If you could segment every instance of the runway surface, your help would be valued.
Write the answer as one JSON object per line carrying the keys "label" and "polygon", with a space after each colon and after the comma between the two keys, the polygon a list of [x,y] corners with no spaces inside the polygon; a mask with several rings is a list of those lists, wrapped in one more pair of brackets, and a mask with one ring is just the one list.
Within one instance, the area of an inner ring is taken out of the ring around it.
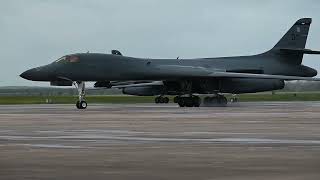
{"label": "runway surface", "polygon": [[181,179],[185,180],[218,179],[245,180],[250,179],[297,180],[320,179],[320,102],[265,102],[263,103],[240,103],[225,107],[180,108],[174,105],[135,104],[129,105],[110,104],[106,105],[90,105],[87,110],[76,110],[73,105],[26,105],[0,106],[0,180],[15,179],[84,179],[149,179]]}

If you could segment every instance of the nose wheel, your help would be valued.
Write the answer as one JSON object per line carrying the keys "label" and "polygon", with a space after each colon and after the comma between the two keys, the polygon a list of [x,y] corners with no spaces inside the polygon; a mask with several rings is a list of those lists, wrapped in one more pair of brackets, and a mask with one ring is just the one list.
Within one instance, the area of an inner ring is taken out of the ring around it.
{"label": "nose wheel", "polygon": [[86,109],[87,107],[87,102],[85,101],[77,101],[76,106],[78,109]]}
{"label": "nose wheel", "polygon": [[78,91],[79,100],[77,101],[76,106],[79,109],[86,109],[87,107],[87,103],[84,98],[85,98],[85,82],[75,82],[74,84]]}

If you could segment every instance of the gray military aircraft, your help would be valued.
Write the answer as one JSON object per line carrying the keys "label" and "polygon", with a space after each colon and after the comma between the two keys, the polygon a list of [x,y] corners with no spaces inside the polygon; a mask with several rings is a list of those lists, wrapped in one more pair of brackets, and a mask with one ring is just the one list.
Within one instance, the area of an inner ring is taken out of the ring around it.
{"label": "gray military aircraft", "polygon": [[211,95],[204,98],[203,103],[216,103],[222,105],[227,105],[227,99],[223,94],[228,93],[235,94],[261,92],[282,89],[286,80],[305,80],[316,81],[320,80],[316,78],[311,78],[317,75],[317,71],[309,67],[302,65],[302,61],[304,54],[320,54],[320,51],[316,51],[305,49],[306,42],[312,18],[304,18],[297,21],[290,29],[272,49],[261,54],[249,56],[185,59],[160,59],[138,58],[123,56],[118,50],[113,50],[111,54],[87,53],[81,53],[68,55],[64,56],[50,64],[25,71],[20,76],[28,80],[37,81],[48,81],[51,85],[58,86],[70,86],[75,85],[79,93],[79,99],[76,104],[78,109],[83,109],[87,108],[87,104],[85,100],[85,82],[94,81],[97,88],[122,88],[124,94],[143,96],[156,96],[155,103],[168,103],[169,99],[164,95],[175,95],[174,102],[179,104],[180,107],[198,107],[202,101],[198,94],[207,94]]}

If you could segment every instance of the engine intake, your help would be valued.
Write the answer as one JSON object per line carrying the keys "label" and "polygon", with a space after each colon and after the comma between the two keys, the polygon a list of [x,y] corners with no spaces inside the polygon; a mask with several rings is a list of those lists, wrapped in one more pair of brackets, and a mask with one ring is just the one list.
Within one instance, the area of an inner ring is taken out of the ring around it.
{"label": "engine intake", "polygon": [[110,81],[99,81],[95,83],[94,86],[96,88],[108,88],[108,89],[112,87],[112,83],[111,85]]}
{"label": "engine intake", "polygon": [[52,81],[50,82],[50,86],[71,86],[74,84],[70,81],[66,81],[60,80],[62,81]]}

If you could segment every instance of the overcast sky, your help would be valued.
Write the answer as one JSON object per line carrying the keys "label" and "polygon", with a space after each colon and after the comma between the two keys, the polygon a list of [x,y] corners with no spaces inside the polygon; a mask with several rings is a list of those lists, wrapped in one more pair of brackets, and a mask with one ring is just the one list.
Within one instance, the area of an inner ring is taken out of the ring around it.
{"label": "overcast sky", "polygon": [[[49,63],[66,54],[91,51],[89,52],[109,53],[111,49],[118,49],[124,54],[128,56],[158,58],[174,58],[178,56],[184,58],[247,55],[263,52],[271,48],[293,24],[296,20],[302,17],[313,17],[313,23],[310,30],[307,48],[320,50],[320,0],[290,0],[286,1],[274,0],[265,1],[247,0],[218,1],[212,0],[83,0],[0,0],[0,86],[9,86],[32,85],[45,86],[49,83],[40,83],[27,81],[17,76],[23,71],[33,67]],[[320,71],[320,56],[305,56],[303,63],[314,67]]]}

